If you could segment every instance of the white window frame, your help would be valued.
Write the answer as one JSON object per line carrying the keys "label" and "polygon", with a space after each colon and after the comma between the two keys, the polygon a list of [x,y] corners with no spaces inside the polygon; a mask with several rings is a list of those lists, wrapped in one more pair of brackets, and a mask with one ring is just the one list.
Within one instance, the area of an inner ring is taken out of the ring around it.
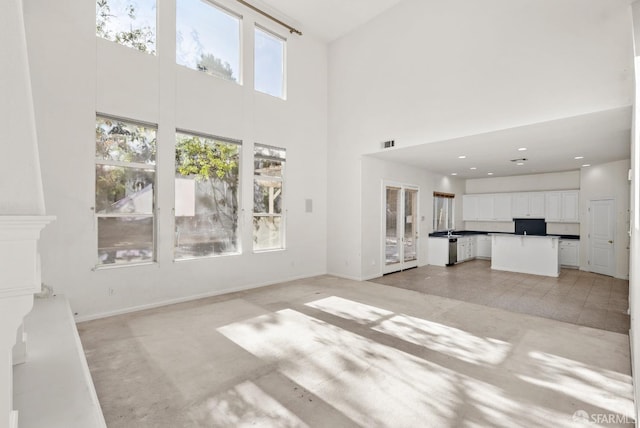
{"label": "white window frame", "polygon": [[[211,0],[199,0],[203,3],[214,8],[223,13],[235,18],[239,20],[238,27],[238,77],[237,81],[227,79],[202,71],[193,68],[176,62],[176,65],[192,70],[202,72],[215,78],[242,86],[244,78],[244,63],[243,59],[244,55],[244,46],[243,29],[244,19],[243,15],[223,5]],[[177,39],[177,27],[175,30],[174,39]],[[177,2],[176,4],[176,28],[177,26]],[[173,54],[177,56],[177,50]],[[213,52],[210,53],[215,56]]]}
{"label": "white window frame", "polygon": [[[455,194],[451,194],[440,192],[434,192],[433,197],[433,231],[436,232],[452,230],[455,230]],[[440,230],[437,226],[438,226],[436,209],[438,199],[442,199],[446,201],[450,200],[451,202],[445,205],[446,209],[446,213],[445,228]],[[449,224],[449,219],[451,228],[447,227]]]}
{"label": "white window frame", "polygon": [[[254,83],[253,81],[254,90],[259,93],[271,96],[278,99],[287,100],[287,91],[288,87],[287,82],[287,45],[288,47],[287,38],[282,36],[277,33],[266,28],[266,27],[255,22],[254,29],[254,47],[253,45],[254,53]],[[282,92],[281,96],[273,95],[259,90],[255,88],[255,81],[256,75],[255,64],[256,48],[255,35],[258,30],[263,32],[272,37],[281,41],[283,46],[282,53]]]}
{"label": "white window frame", "polygon": [[[150,261],[126,263],[101,263],[96,253],[96,262],[94,269],[107,269],[154,264],[157,262],[157,218],[156,214],[157,206],[157,185],[158,181],[157,166],[157,158],[154,164],[149,164],[134,162],[126,162],[101,159],[96,156],[95,149],[95,140],[94,142],[94,166],[102,165],[154,171],[153,196],[153,205],[151,214],[135,213],[98,213],[95,205],[97,189],[95,185],[96,174],[94,169],[94,189],[93,193],[94,203],[92,209],[94,212],[95,226],[96,252],[99,250],[99,227],[98,223],[100,218],[152,218],[152,248],[153,254]],[[96,120],[103,119],[117,121],[126,123],[130,125],[145,126],[143,127],[154,129],[156,133],[156,157],[157,155],[157,145],[158,125],[147,122],[100,113],[96,113]]]}
{"label": "white window frame", "polygon": [[[254,218],[259,217],[272,217],[270,218],[280,217],[280,247],[260,249],[255,249],[255,241],[253,240],[255,232],[252,226],[252,244],[253,252],[257,253],[277,251],[281,251],[286,250],[286,215],[287,211],[286,207],[285,188],[285,179],[287,159],[286,160],[286,149],[282,147],[270,146],[270,145],[255,143],[253,154],[253,186],[259,180],[277,181],[281,183],[281,213],[256,213],[254,206],[252,210],[252,224]],[[255,158],[272,159],[282,163],[281,177],[257,175],[255,173]],[[255,149],[261,147],[272,149],[280,150],[285,152],[284,158],[271,157],[265,156],[258,156]],[[268,210],[272,210],[271,206]]]}
{"label": "white window frame", "polygon": [[[179,128],[175,130],[176,137],[178,134],[194,136],[221,142],[228,144],[234,144],[238,146],[238,192],[237,196],[238,200],[237,225],[237,229],[236,233],[237,237],[237,250],[232,252],[216,253],[204,256],[193,257],[175,258],[177,241],[176,222],[175,191],[174,188],[173,226],[174,239],[173,242],[173,260],[176,262],[182,262],[205,259],[239,255],[243,253],[242,238],[243,231],[242,222],[243,209],[241,205],[242,203],[242,161],[243,147],[242,140],[219,136]],[[174,176],[176,166],[174,164]]]}

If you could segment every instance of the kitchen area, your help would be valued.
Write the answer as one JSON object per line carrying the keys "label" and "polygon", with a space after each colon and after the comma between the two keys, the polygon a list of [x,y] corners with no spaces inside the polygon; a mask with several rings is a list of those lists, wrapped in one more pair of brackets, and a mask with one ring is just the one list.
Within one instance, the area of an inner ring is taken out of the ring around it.
{"label": "kitchen area", "polygon": [[468,194],[463,196],[463,210],[462,217],[465,222],[489,222],[511,223],[513,232],[459,229],[434,232],[428,236],[428,265],[449,266],[475,259],[491,260],[491,269],[554,277],[559,277],[561,267],[579,269],[579,234],[556,234],[546,229],[548,223],[565,223],[579,226],[579,190],[570,189],[561,191],[478,194]]}

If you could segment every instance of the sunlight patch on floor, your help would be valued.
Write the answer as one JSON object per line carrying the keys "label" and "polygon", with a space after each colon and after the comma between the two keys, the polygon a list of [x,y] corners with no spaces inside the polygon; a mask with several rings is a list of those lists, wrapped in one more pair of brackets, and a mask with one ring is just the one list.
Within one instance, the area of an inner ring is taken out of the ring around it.
{"label": "sunlight patch on floor", "polygon": [[393,312],[339,297],[333,296],[305,304],[336,316],[363,324],[372,324],[372,329],[379,332],[390,335],[416,345],[474,364],[499,364],[505,359],[511,347],[509,343],[496,339],[477,336],[463,330],[427,320],[403,314],[394,314]]}
{"label": "sunlight patch on floor", "polygon": [[[478,338],[460,330],[405,315],[386,318],[380,325],[383,329],[417,342],[423,339],[433,346],[435,336],[442,353],[459,359],[468,365],[463,373],[448,368],[293,310],[285,309],[268,316],[262,316],[218,328],[220,333],[254,355],[277,366],[278,371],[363,427],[418,426],[485,426],[576,427],[573,416],[576,409],[571,399],[572,394],[585,394],[578,391],[586,385],[574,383],[560,389],[552,383],[553,376],[561,384],[563,371],[554,370],[561,360],[554,360],[553,364],[538,355],[534,355],[531,368],[547,374],[540,379],[528,377],[526,382],[516,373],[509,373],[500,366],[478,365],[478,361],[501,361],[511,345]],[[595,379],[591,373],[587,377],[615,397],[626,388],[621,384],[609,389],[600,381],[617,379],[610,374],[600,373],[602,377]],[[370,320],[379,315],[390,316],[385,310],[374,311],[355,305],[353,313]],[[478,353],[494,349],[494,354],[487,359],[470,357],[474,344],[481,347]],[[338,299],[340,308],[334,312],[347,313],[347,302]],[[530,384],[531,380],[544,383],[541,387]],[[314,301],[313,307],[327,306],[326,300],[322,305]],[[569,362],[564,360],[564,372]],[[408,336],[407,328],[414,332]]]}
{"label": "sunlight patch on floor", "polygon": [[252,382],[246,381],[210,399],[200,408],[192,409],[190,413],[193,419],[205,423],[209,426],[234,428],[238,427],[291,428],[309,428],[306,424],[290,411]]}
{"label": "sunlight patch on floor", "polygon": [[630,418],[634,416],[633,390],[630,376],[584,364],[580,362],[543,352],[528,352],[531,363],[524,368],[528,373],[518,374],[520,378],[530,383],[550,389],[573,397],[590,405],[596,406],[608,412],[626,416]]}
{"label": "sunlight patch on floor", "polygon": [[423,426],[428,414],[430,426],[444,426],[455,414],[455,408],[459,403],[455,385],[456,375],[451,371],[398,350],[375,342],[290,309],[277,312],[278,323],[271,323],[265,328],[255,328],[262,321],[260,317],[219,328],[218,331],[253,354],[268,361],[277,363],[280,372],[319,397],[351,419],[367,427],[397,426],[398,421],[403,421],[404,426]]}

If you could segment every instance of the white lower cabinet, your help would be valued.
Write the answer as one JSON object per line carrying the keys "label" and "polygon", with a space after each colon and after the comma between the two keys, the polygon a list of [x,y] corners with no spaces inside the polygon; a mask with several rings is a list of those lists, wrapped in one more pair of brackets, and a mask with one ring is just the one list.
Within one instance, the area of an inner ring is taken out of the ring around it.
{"label": "white lower cabinet", "polygon": [[559,240],[559,262],[561,266],[573,267],[578,268],[579,266],[579,254],[580,240]]}
{"label": "white lower cabinet", "polygon": [[476,235],[477,242],[476,253],[476,257],[480,258],[484,258],[491,259],[491,237],[487,235]]}
{"label": "white lower cabinet", "polygon": [[491,254],[491,242],[490,237],[483,235],[471,235],[473,236],[459,237],[457,243],[457,261],[460,262],[474,259],[478,257],[483,257],[490,258]]}
{"label": "white lower cabinet", "polygon": [[468,239],[466,238],[458,238],[457,241],[457,262],[459,262],[467,260],[467,255]]}
{"label": "white lower cabinet", "polygon": [[[491,259],[491,237],[487,235],[471,235],[457,238],[457,263],[479,258]],[[445,266],[448,264],[449,244],[449,240],[444,237],[430,237],[428,240],[428,264],[438,266]]]}

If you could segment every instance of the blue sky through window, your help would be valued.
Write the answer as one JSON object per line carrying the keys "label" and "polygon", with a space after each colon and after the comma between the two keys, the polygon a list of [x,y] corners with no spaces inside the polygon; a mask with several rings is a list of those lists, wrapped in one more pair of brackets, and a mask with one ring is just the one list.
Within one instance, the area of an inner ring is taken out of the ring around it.
{"label": "blue sky through window", "polygon": [[277,97],[284,98],[284,40],[273,35],[257,27],[255,33],[255,50],[254,54],[255,68],[255,73],[254,80],[255,90]]}
{"label": "blue sky through window", "polygon": [[240,19],[203,0],[178,0],[176,7],[176,63],[198,70],[203,55],[211,54],[221,61],[223,65],[228,64],[231,71],[231,80],[239,81],[240,65]]}

